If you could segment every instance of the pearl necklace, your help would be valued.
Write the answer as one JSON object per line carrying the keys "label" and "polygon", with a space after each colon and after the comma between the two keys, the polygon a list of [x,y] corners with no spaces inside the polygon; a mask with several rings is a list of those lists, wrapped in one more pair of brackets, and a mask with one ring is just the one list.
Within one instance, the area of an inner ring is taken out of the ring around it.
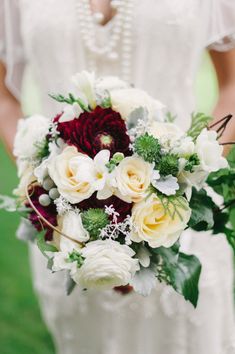
{"label": "pearl necklace", "polygon": [[[121,75],[124,80],[130,81],[131,58],[132,46],[132,18],[134,3],[133,5],[134,0],[111,0],[111,6],[117,10],[117,12],[113,19],[111,19],[113,27],[108,42],[102,46],[99,45],[96,37],[97,29],[97,25],[103,21],[104,17],[102,13],[97,12],[93,14],[92,13],[90,5],[90,0],[76,0],[76,10],[80,26],[80,29],[83,42],[88,55],[88,66],[89,70],[96,70],[96,62],[97,58],[103,58],[112,61],[119,61],[121,66]],[[120,47],[121,57],[120,59],[117,50]],[[104,27],[110,24],[108,23]]]}

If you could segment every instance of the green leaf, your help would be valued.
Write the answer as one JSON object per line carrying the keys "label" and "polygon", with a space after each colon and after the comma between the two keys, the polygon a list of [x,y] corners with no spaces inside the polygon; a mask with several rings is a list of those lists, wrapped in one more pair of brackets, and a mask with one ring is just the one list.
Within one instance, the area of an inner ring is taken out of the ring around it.
{"label": "green leaf", "polygon": [[192,197],[190,201],[190,207],[192,210],[192,212],[190,220],[188,224],[189,226],[190,227],[197,231],[204,231],[209,230],[214,226],[213,208],[217,209],[217,207],[209,196],[208,197],[206,193],[204,190],[196,191],[196,189],[193,189],[193,192]]}
{"label": "green leaf", "polygon": [[187,133],[188,135],[192,137],[194,141],[196,140],[198,136],[204,128],[208,126],[208,123],[212,120],[212,116],[208,116],[203,113],[195,113],[197,114],[192,114],[192,118],[191,125]]}
{"label": "green leaf", "polygon": [[37,245],[44,256],[49,259],[48,254],[47,256],[46,252],[56,252],[58,251],[56,247],[50,244],[45,241],[44,232],[40,233],[37,239]]}
{"label": "green leaf", "polygon": [[215,192],[223,196],[226,203],[227,202],[228,202],[235,199],[235,168],[230,168],[232,169],[226,168],[228,169],[222,169],[216,172],[211,173],[208,177],[207,182],[207,184],[215,190]]}
{"label": "green leaf", "polygon": [[78,103],[83,110],[85,111],[89,111],[89,107],[79,98],[76,98],[72,95],[74,94],[69,93],[69,97],[66,97],[60,94],[49,94],[50,97],[58,102],[62,103],[66,103],[72,105],[74,103]]}
{"label": "green leaf", "polygon": [[66,294],[69,295],[71,294],[74,289],[76,285],[76,283],[71,277],[68,271],[66,274]]}
{"label": "green leaf", "polygon": [[198,287],[201,270],[201,264],[199,260],[196,256],[192,255],[188,255],[178,251],[177,247],[166,248],[163,247],[155,249],[151,249],[153,253],[160,255],[163,262],[161,266],[163,270],[167,276],[168,283],[180,294],[184,296],[185,300],[190,301],[195,308],[197,305],[199,294],[199,289]]}

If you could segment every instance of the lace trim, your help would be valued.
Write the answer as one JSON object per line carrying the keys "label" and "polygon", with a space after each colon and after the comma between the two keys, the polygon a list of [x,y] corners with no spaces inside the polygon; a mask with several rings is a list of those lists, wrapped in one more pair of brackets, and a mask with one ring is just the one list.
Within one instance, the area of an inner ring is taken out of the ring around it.
{"label": "lace trim", "polygon": [[209,45],[207,45],[207,48],[210,50],[214,50],[224,52],[222,51],[227,51],[232,49],[235,48],[235,32],[234,30],[229,33],[228,35],[227,33],[223,36],[218,37],[211,40]]}

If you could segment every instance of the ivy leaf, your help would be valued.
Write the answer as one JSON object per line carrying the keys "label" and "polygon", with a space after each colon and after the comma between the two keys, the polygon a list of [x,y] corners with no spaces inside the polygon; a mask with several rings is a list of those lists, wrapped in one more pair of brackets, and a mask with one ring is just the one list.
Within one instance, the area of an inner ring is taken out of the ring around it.
{"label": "ivy leaf", "polygon": [[198,136],[204,128],[208,126],[208,123],[212,120],[212,116],[208,116],[203,113],[195,113],[197,114],[192,114],[192,118],[191,125],[187,133],[187,135],[188,135],[192,137],[194,141],[196,140]]}
{"label": "ivy leaf", "polygon": [[44,236],[44,232],[40,233],[37,239],[37,245],[40,250],[45,257],[49,259],[48,254],[47,256],[46,252],[56,252],[58,251],[56,247],[46,242]]}
{"label": "ivy leaf", "polygon": [[187,300],[191,302],[194,307],[198,306],[197,305],[199,294],[199,289],[198,287],[201,270],[201,264],[199,260],[196,256],[192,255],[188,255],[178,251],[177,247],[173,247],[169,248],[161,247],[162,248],[152,249],[153,253],[160,255],[163,262],[161,266],[164,272],[167,276],[168,283],[180,294]]}
{"label": "ivy leaf", "polygon": [[212,229],[212,228],[214,224],[213,209],[217,209],[216,205],[212,200],[206,193],[204,190],[196,191],[196,189],[193,189],[193,192],[192,197],[190,201],[190,207],[192,210],[192,212],[190,220],[188,224],[191,228],[197,231],[204,231]]}

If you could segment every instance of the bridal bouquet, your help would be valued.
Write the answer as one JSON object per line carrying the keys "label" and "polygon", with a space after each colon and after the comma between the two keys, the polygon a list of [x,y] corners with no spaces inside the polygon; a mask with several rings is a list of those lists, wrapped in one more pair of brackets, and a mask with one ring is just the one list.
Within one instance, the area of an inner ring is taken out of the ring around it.
{"label": "bridal bouquet", "polygon": [[205,181],[211,176],[211,185],[216,185],[218,175],[210,175],[227,167],[227,161],[222,156],[222,148],[217,141],[218,133],[208,128],[210,117],[198,113],[192,117],[191,127],[186,133],[172,122],[172,118],[163,105],[151,97],[145,92],[131,87],[116,77],[95,78],[93,74],[82,72],[73,76],[74,92],[67,95],[50,95],[54,99],[63,104],[61,112],[51,120],[38,114],[20,121],[16,137],[14,152],[17,158],[20,183],[15,192],[17,196],[17,208],[23,215],[18,233],[25,238],[36,241],[39,248],[48,259],[48,267],[54,272],[65,270],[69,276],[68,293],[76,284],[83,289],[109,289],[122,286],[132,286],[134,291],[147,296],[155,286],[157,280],[171,286],[195,306],[198,299],[198,285],[201,269],[200,263],[196,256],[183,253],[180,249],[180,237],[184,230],[191,227],[197,230],[215,230],[216,216],[224,214],[207,194]]}

